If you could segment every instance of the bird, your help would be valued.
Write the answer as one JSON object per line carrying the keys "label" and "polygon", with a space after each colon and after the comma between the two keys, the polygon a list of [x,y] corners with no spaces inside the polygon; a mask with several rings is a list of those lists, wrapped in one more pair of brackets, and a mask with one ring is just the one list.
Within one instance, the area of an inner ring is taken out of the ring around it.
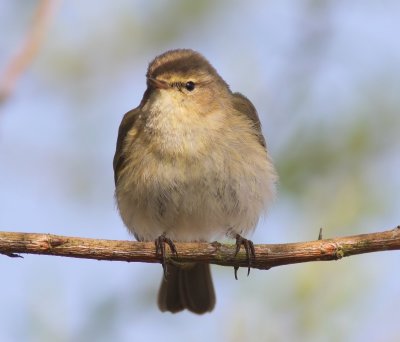
{"label": "bird", "polygon": [[244,237],[254,231],[260,216],[264,213],[274,199],[278,177],[266,145],[257,111],[249,99],[240,93],[234,92],[202,54],[191,49],[176,49],[160,54],[149,63],[146,75],[147,88],[139,105],[125,114],[119,127],[115,154],[113,161],[116,203],[123,223],[138,241],[154,241],[164,269],[164,273],[158,295],[159,310],[176,313],[186,309],[199,315],[214,310],[216,300],[209,264],[199,263],[166,263],[165,248],[167,244],[173,253],[177,253],[174,242],[209,242],[228,237],[236,240],[236,254],[243,245],[245,249],[250,269],[251,260],[255,257],[253,242]]}

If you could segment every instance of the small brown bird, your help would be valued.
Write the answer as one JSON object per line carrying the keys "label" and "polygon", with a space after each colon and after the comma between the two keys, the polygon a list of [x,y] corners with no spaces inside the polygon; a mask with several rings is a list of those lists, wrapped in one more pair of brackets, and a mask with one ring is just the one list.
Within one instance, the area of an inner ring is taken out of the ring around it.
{"label": "small brown bird", "polygon": [[[156,241],[156,249],[161,255],[165,267],[165,243],[176,252],[173,242],[210,241],[226,236],[236,239],[237,251],[244,245],[250,263],[255,254],[252,242],[242,237],[254,229],[262,212],[273,199],[277,176],[267,151],[256,109],[248,99],[239,93],[233,93],[217,72],[201,54],[189,49],[167,51],[150,62],[147,73],[147,89],[139,106],[125,114],[120,126],[113,165],[116,189],[116,199],[123,222],[138,241]],[[158,297],[158,304],[161,311],[179,312],[184,309],[200,314],[211,311],[216,304],[209,264],[168,264],[168,269],[164,268],[164,275]]]}

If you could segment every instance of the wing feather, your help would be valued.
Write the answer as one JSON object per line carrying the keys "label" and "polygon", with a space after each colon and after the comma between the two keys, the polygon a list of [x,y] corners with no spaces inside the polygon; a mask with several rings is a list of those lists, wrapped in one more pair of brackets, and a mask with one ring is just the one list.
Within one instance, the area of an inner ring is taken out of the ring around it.
{"label": "wing feather", "polygon": [[123,118],[119,127],[116,149],[113,161],[114,177],[115,184],[117,184],[119,173],[121,171],[125,158],[123,152],[123,145],[126,137],[128,133],[134,125],[136,121],[140,111],[140,107],[138,107],[126,113]]}
{"label": "wing feather", "polygon": [[239,112],[248,117],[253,124],[259,141],[262,146],[266,148],[266,142],[264,137],[262,133],[261,124],[257,111],[253,104],[245,96],[240,93],[233,93],[233,100],[234,108]]}

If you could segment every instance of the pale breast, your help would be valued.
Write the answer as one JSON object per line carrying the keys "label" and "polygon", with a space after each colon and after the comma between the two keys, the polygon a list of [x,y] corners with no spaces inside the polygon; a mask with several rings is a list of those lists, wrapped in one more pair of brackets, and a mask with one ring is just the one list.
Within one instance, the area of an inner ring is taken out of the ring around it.
{"label": "pale breast", "polygon": [[[126,142],[127,165],[121,174],[116,192],[118,206],[125,224],[140,240],[151,240],[164,233],[178,241],[213,240],[228,233],[246,234],[254,228],[263,209],[273,197],[276,177],[273,167],[265,150],[259,143],[249,123],[240,117],[232,117],[228,126],[222,121],[227,119],[220,115],[209,118],[214,120],[214,124],[199,122],[195,125],[187,126],[183,117],[179,122],[165,122],[155,120],[151,123],[153,131]],[[154,135],[158,125],[162,134]]]}

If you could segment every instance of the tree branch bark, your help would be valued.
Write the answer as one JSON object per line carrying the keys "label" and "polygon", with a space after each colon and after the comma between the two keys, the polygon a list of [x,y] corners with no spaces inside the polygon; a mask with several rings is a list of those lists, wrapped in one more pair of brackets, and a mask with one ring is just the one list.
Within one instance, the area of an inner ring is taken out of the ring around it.
{"label": "tree branch bark", "polygon": [[[22,254],[39,254],[101,260],[135,262],[160,263],[160,257],[156,255],[154,242],[142,242],[107,240],[71,237],[48,234],[12,232],[0,232],[0,253],[12,257],[18,257]],[[336,260],[349,256],[366,253],[400,249],[400,225],[393,229],[388,231],[330,239],[323,239],[307,242],[280,244],[263,244],[255,245],[256,259],[252,263],[251,267],[261,269],[267,269],[278,266],[306,262]],[[178,256],[173,256],[167,247],[167,256],[170,262],[194,262],[215,264],[225,266],[247,266],[245,253],[242,248],[237,257],[233,257],[235,250],[235,244],[222,244],[216,242],[212,243],[175,243],[178,251]]]}

